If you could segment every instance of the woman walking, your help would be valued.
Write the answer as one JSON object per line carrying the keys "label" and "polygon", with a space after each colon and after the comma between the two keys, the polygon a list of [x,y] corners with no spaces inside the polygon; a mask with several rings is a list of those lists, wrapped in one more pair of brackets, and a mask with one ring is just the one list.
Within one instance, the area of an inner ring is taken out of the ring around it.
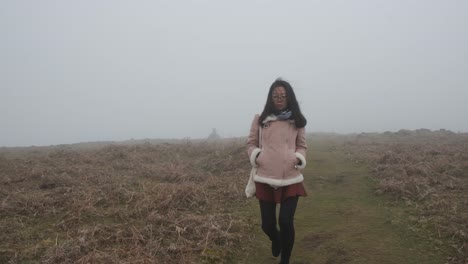
{"label": "woman walking", "polygon": [[[254,178],[256,190],[255,196],[259,199],[262,224],[262,229],[270,239],[272,255],[276,257],[281,254],[281,264],[289,263],[295,237],[294,224],[294,216],[299,196],[306,196],[301,170],[306,167],[306,151],[305,128],[307,121],[301,112],[293,90],[289,83],[278,78],[270,87],[264,109],[261,115],[255,115],[251,126],[247,144],[251,165],[257,169]],[[276,207],[280,203],[279,222],[279,231],[277,228]]]}

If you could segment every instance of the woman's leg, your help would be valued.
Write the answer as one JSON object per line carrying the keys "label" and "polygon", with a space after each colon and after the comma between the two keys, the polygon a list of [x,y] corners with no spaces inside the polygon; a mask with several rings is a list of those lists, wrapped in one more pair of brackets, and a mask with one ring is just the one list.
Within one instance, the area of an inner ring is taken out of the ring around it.
{"label": "woman's leg", "polygon": [[294,243],[295,234],[294,225],[294,216],[298,201],[298,196],[288,198],[284,201],[281,204],[279,218],[280,233],[282,249],[281,256],[281,263],[289,263],[289,259],[291,254]]}
{"label": "woman's leg", "polygon": [[276,203],[272,202],[266,202],[260,200],[260,205],[262,225],[262,229],[266,234],[272,242],[272,255],[276,257],[279,256],[281,249],[279,231],[278,233],[276,218]]}

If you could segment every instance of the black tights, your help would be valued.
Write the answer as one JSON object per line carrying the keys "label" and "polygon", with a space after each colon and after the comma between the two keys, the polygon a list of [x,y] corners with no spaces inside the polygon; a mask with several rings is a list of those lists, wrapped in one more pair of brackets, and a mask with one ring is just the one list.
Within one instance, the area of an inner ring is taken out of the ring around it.
{"label": "black tights", "polygon": [[282,258],[289,259],[293,247],[295,235],[294,226],[294,216],[298,201],[298,196],[294,197],[291,197],[282,202],[281,203],[279,215],[279,222],[280,232],[277,228],[276,213],[276,203],[261,201],[260,199],[260,206],[262,222],[262,229],[272,241],[276,240],[279,236],[281,242],[281,246],[282,250],[281,255]]}

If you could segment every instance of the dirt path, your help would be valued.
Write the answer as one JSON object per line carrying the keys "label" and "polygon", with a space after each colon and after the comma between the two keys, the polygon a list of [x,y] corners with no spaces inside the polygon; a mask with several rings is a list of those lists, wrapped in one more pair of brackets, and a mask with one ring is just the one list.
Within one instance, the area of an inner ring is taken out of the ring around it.
{"label": "dirt path", "polygon": [[[411,231],[411,227],[405,224],[406,215],[403,206],[391,206],[385,198],[374,195],[372,189],[372,184],[365,166],[361,164],[355,164],[347,160],[342,152],[336,148],[336,142],[324,141],[310,143],[308,157],[308,167],[304,174],[306,179],[305,183],[309,196],[300,199],[295,219],[296,235],[296,240],[293,252],[292,263],[301,264],[312,263],[316,264],[365,263],[391,264],[404,263],[445,263],[445,251],[424,240],[423,235]],[[270,250],[270,242],[261,231],[257,201],[252,200],[251,206],[256,218],[255,242],[250,253],[239,262],[248,263],[277,263],[278,259],[271,257]]]}

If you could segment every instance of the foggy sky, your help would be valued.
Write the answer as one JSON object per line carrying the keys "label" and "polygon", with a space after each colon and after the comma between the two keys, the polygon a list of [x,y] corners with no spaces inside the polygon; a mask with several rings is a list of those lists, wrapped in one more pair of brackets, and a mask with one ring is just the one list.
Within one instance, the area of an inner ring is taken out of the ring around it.
{"label": "foggy sky", "polygon": [[468,132],[468,1],[406,1],[401,0],[323,1],[218,1],[212,0],[190,1],[50,1],[0,1],[0,146],[50,145],[91,141],[151,138],[205,138],[215,127],[222,137],[245,136],[255,113],[262,111],[270,84],[279,76],[291,82],[308,123],[306,130],[310,132],[378,132],[425,128],[433,130],[443,128],[458,132]]}

